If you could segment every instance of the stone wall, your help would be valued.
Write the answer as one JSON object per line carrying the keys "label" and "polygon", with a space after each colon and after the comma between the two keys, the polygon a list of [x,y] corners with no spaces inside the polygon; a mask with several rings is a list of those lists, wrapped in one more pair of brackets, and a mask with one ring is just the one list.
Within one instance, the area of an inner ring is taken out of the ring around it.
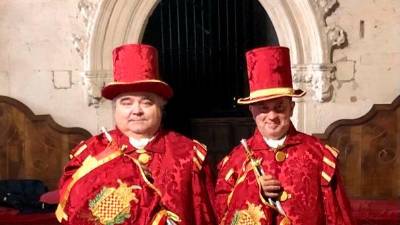
{"label": "stone wall", "polygon": [[48,0],[15,0],[11,1],[0,1],[0,44],[1,48],[0,55],[0,94],[12,97],[22,102],[32,109],[35,114],[50,114],[57,122],[66,127],[82,127],[93,133],[97,131],[97,109],[88,106],[84,98],[84,91],[82,87],[81,74],[83,66],[83,62],[73,45],[72,34],[82,32],[83,26],[80,21],[77,7],[78,1]]}
{"label": "stone wall", "polygon": [[357,118],[369,111],[373,104],[391,103],[400,93],[400,1],[396,0],[352,0],[348,1],[340,0],[336,9],[327,19],[327,24],[339,24],[346,31],[347,41],[342,49],[336,49],[333,53],[333,63],[335,63],[337,68],[335,75],[336,79],[332,82],[334,90],[331,101],[326,103],[321,104],[313,101],[308,101],[306,109],[312,116],[306,116],[307,132],[312,133],[322,133],[329,124],[339,119],[346,118],[350,119]]}

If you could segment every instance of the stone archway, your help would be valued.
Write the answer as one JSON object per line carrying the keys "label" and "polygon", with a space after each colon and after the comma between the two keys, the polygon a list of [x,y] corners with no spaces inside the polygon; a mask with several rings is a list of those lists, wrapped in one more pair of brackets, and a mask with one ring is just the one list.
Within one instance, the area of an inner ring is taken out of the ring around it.
{"label": "stone archway", "polygon": [[[327,25],[325,19],[337,4],[337,0],[300,0],[296,1],[282,0],[258,0],[267,12],[273,24],[281,45],[289,47],[291,51],[292,67],[295,85],[312,93],[312,100],[320,102],[329,101],[332,95],[331,82],[334,78],[334,70],[335,66],[332,62],[331,56],[333,47],[342,45],[345,41],[344,31],[340,27]],[[112,67],[111,54],[114,47],[123,43],[136,43],[140,42],[149,18],[160,0],[101,0],[97,4],[91,3],[86,0],[81,0],[80,5],[81,14],[86,18],[87,30],[87,37],[83,40],[83,44],[84,72],[85,85],[89,104],[98,106],[101,99],[100,92],[101,87],[112,79]],[[303,128],[301,121],[304,121],[304,107],[301,103],[293,118],[299,129]]]}

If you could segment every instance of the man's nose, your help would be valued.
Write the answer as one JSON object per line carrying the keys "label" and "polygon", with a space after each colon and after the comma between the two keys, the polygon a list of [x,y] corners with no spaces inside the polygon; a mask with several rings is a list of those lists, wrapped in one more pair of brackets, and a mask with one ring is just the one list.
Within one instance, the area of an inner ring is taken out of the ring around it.
{"label": "man's nose", "polygon": [[142,114],[143,112],[141,105],[137,103],[136,103],[132,105],[131,112],[134,114]]}
{"label": "man's nose", "polygon": [[274,110],[270,110],[267,114],[267,118],[270,120],[276,120],[278,116],[278,112],[277,114]]}

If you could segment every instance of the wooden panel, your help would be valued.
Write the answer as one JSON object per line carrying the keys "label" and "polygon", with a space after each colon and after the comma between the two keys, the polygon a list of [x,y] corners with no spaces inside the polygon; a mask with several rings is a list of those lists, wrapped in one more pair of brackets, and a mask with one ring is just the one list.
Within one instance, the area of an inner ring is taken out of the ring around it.
{"label": "wooden panel", "polygon": [[69,150],[81,141],[91,136],[89,132],[80,128],[64,128],[59,125],[48,115],[34,115],[30,109],[19,101],[4,96],[0,96],[0,122],[1,126],[0,133],[0,169],[0,179],[38,179],[44,181],[47,186],[51,189],[57,188],[56,187],[63,168],[68,159]]}
{"label": "wooden panel", "polygon": [[400,197],[400,96],[391,104],[384,104],[374,105],[372,109],[364,116],[353,120],[343,120],[337,121],[329,126],[324,134],[316,134],[323,140],[341,151],[340,158],[340,169],[345,182],[346,191],[351,198],[376,199],[391,199]]}
{"label": "wooden panel", "polygon": [[207,145],[211,162],[214,167],[234,146],[238,145],[241,139],[250,137],[253,134],[255,126],[254,122],[252,118],[237,118],[232,117],[228,118],[214,118],[194,119],[191,121],[192,135],[194,137],[203,143]]}

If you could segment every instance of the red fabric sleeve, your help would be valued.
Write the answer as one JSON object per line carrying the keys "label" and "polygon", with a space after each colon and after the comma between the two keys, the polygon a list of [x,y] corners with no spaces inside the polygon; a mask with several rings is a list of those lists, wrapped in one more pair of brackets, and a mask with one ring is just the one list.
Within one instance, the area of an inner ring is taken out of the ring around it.
{"label": "red fabric sleeve", "polygon": [[193,201],[194,217],[195,225],[212,225],[216,224],[216,218],[214,209],[213,204],[214,206],[214,188],[213,181],[209,164],[205,160],[201,171],[194,171],[192,181]]}
{"label": "red fabric sleeve", "polygon": [[340,176],[337,170],[335,176],[332,180],[329,186],[323,186],[322,189],[324,206],[326,217],[326,225],[354,225],[356,224],[352,217],[351,212],[351,208],[343,187]]}
{"label": "red fabric sleeve", "polygon": [[[229,161],[228,157],[226,157],[218,166],[218,175],[216,184],[215,195],[215,206],[217,217],[220,223],[227,209],[227,204],[228,196],[231,192],[233,188],[237,178],[237,173],[236,175],[233,171],[231,172],[229,171],[234,169],[233,168],[226,166],[226,161]],[[229,176],[229,178],[227,177],[228,172],[233,174]],[[225,178],[226,177],[228,178],[226,181]]]}
{"label": "red fabric sleeve", "polygon": [[[59,184],[59,196],[62,196],[68,183],[71,181],[72,176],[76,171],[78,169],[82,166],[83,159],[87,157],[89,153],[88,149],[84,150],[79,156],[75,157],[72,154],[72,157],[69,162],[65,165],[64,170],[60,179]],[[87,143],[83,142],[74,148],[71,152],[75,152],[75,150],[80,148],[81,147]]]}

